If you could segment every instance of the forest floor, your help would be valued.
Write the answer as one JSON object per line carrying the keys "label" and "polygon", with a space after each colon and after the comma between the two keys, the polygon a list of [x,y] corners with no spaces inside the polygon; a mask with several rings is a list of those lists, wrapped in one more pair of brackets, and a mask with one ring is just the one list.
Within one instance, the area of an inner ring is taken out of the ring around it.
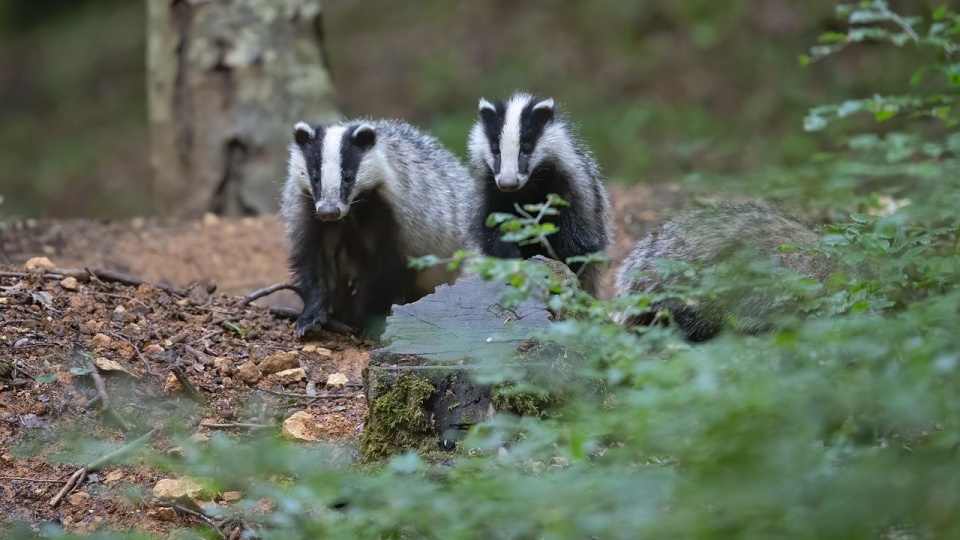
{"label": "forest floor", "polygon": [[[194,438],[204,440],[217,431],[240,435],[258,429],[290,429],[304,439],[357,443],[367,409],[360,377],[374,342],[325,332],[309,342],[296,339],[290,321],[273,316],[267,306],[299,307],[298,299],[284,291],[243,306],[240,297],[254,290],[287,279],[286,246],[275,218],[220,219],[209,216],[201,220],[185,222],[149,219],[102,222],[87,220],[9,222],[0,239],[0,282],[0,516],[0,527],[12,520],[59,523],[69,530],[88,533],[103,528],[129,528],[161,534],[198,523],[201,518],[183,505],[161,502],[154,496],[174,474],[148,466],[96,464],[109,450],[87,450],[80,460],[69,435],[82,429],[85,435],[120,447],[178,414],[195,428]],[[617,244],[608,251],[616,267],[635,240],[690,198],[674,185],[612,188]],[[111,269],[150,283],[138,285],[78,277],[55,278],[23,267],[33,257],[47,257],[58,269]],[[161,432],[145,442],[155,450],[169,452],[173,443]],[[229,507],[239,494],[226,492],[215,501]],[[609,271],[603,295],[612,295],[613,270]],[[86,463],[94,465],[82,478],[73,474]],[[299,412],[296,425],[284,421]]]}

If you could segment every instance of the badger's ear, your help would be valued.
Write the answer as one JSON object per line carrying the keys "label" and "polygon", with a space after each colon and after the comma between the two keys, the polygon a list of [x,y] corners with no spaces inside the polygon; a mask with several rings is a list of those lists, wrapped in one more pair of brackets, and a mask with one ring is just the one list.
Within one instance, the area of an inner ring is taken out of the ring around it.
{"label": "badger's ear", "polygon": [[480,119],[485,123],[492,123],[496,121],[497,115],[496,107],[490,102],[483,98],[480,98],[478,106],[478,111]]}
{"label": "badger's ear", "polygon": [[298,145],[303,146],[315,136],[315,130],[308,123],[300,121],[296,123],[294,127],[294,134],[293,136],[294,140]]}
{"label": "badger's ear", "polygon": [[551,98],[547,98],[536,103],[531,109],[533,121],[540,125],[544,125],[548,122],[553,119],[555,107],[554,100]]}
{"label": "badger's ear", "polygon": [[355,128],[351,136],[354,142],[363,149],[368,149],[374,146],[376,142],[376,134],[375,129],[371,124],[364,123]]}

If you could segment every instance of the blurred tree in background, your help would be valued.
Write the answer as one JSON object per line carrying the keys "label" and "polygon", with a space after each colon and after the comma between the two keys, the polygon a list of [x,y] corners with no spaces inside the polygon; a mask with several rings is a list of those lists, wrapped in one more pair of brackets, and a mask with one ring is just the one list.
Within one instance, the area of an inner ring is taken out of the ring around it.
{"label": "blurred tree in background", "polygon": [[[808,106],[869,90],[896,92],[921,52],[862,54],[870,45],[850,48],[833,62],[818,64],[803,72],[795,59],[824,30],[844,30],[829,0],[713,0],[629,2],[618,0],[531,2],[412,2],[331,0],[324,3],[326,36],[334,81],[344,115],[400,116],[433,130],[454,150],[462,154],[478,96],[499,96],[518,88],[552,94],[572,112],[613,183],[675,181],[689,172],[738,174],[802,162],[830,139],[803,137],[796,130]],[[7,196],[5,212],[25,216],[75,216],[116,217],[150,213],[145,82],[145,15],[143,2],[85,0],[1,1],[0,6],[0,163],[0,191]],[[937,3],[933,0],[893,1],[894,9],[928,10]],[[277,142],[276,152],[283,152],[285,141]],[[284,170],[276,171],[278,186]]]}

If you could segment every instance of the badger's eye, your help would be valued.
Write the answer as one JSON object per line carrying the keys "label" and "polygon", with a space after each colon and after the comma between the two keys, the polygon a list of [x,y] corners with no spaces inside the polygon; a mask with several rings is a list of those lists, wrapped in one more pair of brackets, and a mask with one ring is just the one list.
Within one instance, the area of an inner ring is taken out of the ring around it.
{"label": "badger's eye", "polygon": [[491,147],[491,152],[492,150],[493,155],[497,156],[500,155],[500,149],[497,145],[497,147]]}
{"label": "badger's eye", "polygon": [[520,149],[521,152],[528,155],[532,153],[533,151],[533,146],[529,144],[521,144]]}

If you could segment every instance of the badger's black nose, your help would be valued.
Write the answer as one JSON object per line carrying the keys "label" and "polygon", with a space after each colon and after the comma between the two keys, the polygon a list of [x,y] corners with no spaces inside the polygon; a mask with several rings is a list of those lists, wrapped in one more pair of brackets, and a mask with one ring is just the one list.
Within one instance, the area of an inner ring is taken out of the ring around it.
{"label": "badger's black nose", "polygon": [[339,219],[342,214],[338,206],[330,204],[322,204],[317,206],[317,213],[321,220],[328,221],[334,221]]}

